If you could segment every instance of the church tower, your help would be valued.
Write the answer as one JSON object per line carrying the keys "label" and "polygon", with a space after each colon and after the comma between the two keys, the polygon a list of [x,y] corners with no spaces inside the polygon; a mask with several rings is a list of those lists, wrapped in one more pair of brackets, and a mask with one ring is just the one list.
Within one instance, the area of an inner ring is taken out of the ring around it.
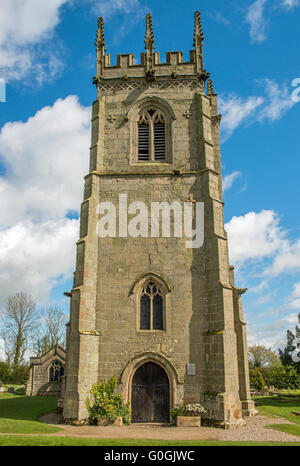
{"label": "church tower", "polygon": [[92,135],[89,173],[85,178],[84,200],[81,207],[80,238],[77,244],[77,260],[71,299],[70,323],[68,328],[64,412],[64,419],[83,419],[87,417],[86,399],[93,384],[117,376],[118,391],[131,405],[133,422],[169,422],[171,411],[182,401],[200,402],[206,409],[204,424],[231,427],[241,423],[243,416],[254,414],[254,405],[250,397],[245,323],[243,319],[241,297],[246,290],[235,287],[233,267],[229,265],[227,235],[224,229],[219,131],[221,117],[218,113],[217,98],[209,73],[204,69],[203,50],[204,37],[200,14],[196,10],[194,21],[194,46],[188,62],[184,62],[182,51],[168,52],[164,63],[156,50],[151,14],[146,19],[145,50],[138,65],[131,54],[117,55],[117,65],[111,65],[110,55],[106,54],[103,19],[99,18],[96,42],[97,52],[97,74],[93,81],[97,87],[97,98],[92,107]]}

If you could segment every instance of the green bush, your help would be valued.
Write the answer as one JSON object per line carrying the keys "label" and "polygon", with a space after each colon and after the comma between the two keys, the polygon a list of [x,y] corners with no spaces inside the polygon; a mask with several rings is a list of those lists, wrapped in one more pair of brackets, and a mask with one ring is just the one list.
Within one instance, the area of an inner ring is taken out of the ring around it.
{"label": "green bush", "polygon": [[265,385],[265,381],[261,371],[258,367],[254,367],[249,370],[250,382],[250,386],[258,390],[263,390],[266,384]]}
{"label": "green bush", "polygon": [[10,381],[11,373],[10,368],[8,364],[4,362],[0,362],[0,379],[3,383],[4,384],[11,383]]}
{"label": "green bush", "polygon": [[118,417],[122,417],[124,424],[130,424],[131,420],[130,402],[124,404],[121,396],[115,393],[117,382],[116,377],[113,377],[107,382],[98,383],[93,385],[90,396],[87,400],[87,408],[88,410],[90,423],[97,424],[98,419],[105,419],[112,422]]}
{"label": "green bush", "polygon": [[275,367],[268,373],[267,382],[268,386],[273,386],[278,389],[296,389],[300,388],[300,377],[296,369],[290,366],[278,366],[280,367]]}
{"label": "green bush", "polygon": [[5,384],[19,385],[23,385],[27,382],[29,374],[29,368],[26,364],[17,366],[14,370],[11,368],[8,363],[4,362],[0,362],[0,380]]}
{"label": "green bush", "polygon": [[9,383],[17,385],[23,385],[27,382],[29,375],[29,367],[26,365],[22,365],[18,366],[12,371]]}

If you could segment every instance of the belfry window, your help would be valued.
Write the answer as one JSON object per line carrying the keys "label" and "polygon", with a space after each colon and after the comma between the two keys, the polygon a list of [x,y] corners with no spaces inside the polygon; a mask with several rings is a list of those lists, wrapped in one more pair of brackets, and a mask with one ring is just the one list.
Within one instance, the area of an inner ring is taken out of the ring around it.
{"label": "belfry window", "polygon": [[165,119],[162,113],[159,109],[146,109],[141,112],[138,123],[138,161],[164,161],[166,158],[166,132]]}
{"label": "belfry window", "polygon": [[60,362],[61,361],[56,360],[52,362],[52,363],[49,370],[49,381],[52,382],[60,381],[64,374],[64,368]]}
{"label": "belfry window", "polygon": [[164,303],[163,294],[161,290],[157,284],[151,281],[146,284],[143,288],[141,292],[140,299],[140,330],[164,330]]}

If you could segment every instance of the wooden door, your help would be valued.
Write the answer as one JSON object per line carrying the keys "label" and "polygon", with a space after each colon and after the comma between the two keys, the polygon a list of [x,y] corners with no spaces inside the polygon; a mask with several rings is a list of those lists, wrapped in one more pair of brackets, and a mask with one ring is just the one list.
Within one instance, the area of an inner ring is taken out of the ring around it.
{"label": "wooden door", "polygon": [[160,423],[169,422],[170,410],[169,387],[169,381],[166,373],[159,365],[149,362],[141,366],[134,375],[132,383],[132,399],[131,403],[132,413],[132,422],[139,423],[151,423],[149,422]]}

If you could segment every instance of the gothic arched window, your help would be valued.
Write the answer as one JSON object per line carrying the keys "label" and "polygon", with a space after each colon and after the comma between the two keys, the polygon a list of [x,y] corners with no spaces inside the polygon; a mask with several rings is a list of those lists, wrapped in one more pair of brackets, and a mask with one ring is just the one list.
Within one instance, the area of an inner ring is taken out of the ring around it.
{"label": "gothic arched window", "polygon": [[166,130],[165,117],[160,109],[150,108],[141,111],[138,122],[138,161],[166,161]]}
{"label": "gothic arched window", "polygon": [[164,319],[164,297],[162,292],[159,286],[155,282],[151,281],[145,284],[141,291],[140,298],[140,330],[165,330]]}
{"label": "gothic arched window", "polygon": [[157,96],[147,96],[133,103],[126,116],[125,120],[129,122],[130,150],[130,164],[144,166],[148,163],[160,163],[171,164],[173,159],[172,150],[173,142],[173,124],[176,119],[174,111],[167,101]]}
{"label": "gothic arched window", "polygon": [[52,362],[52,363],[49,370],[49,381],[51,382],[60,381],[64,374],[64,368],[60,361],[56,360]]}

